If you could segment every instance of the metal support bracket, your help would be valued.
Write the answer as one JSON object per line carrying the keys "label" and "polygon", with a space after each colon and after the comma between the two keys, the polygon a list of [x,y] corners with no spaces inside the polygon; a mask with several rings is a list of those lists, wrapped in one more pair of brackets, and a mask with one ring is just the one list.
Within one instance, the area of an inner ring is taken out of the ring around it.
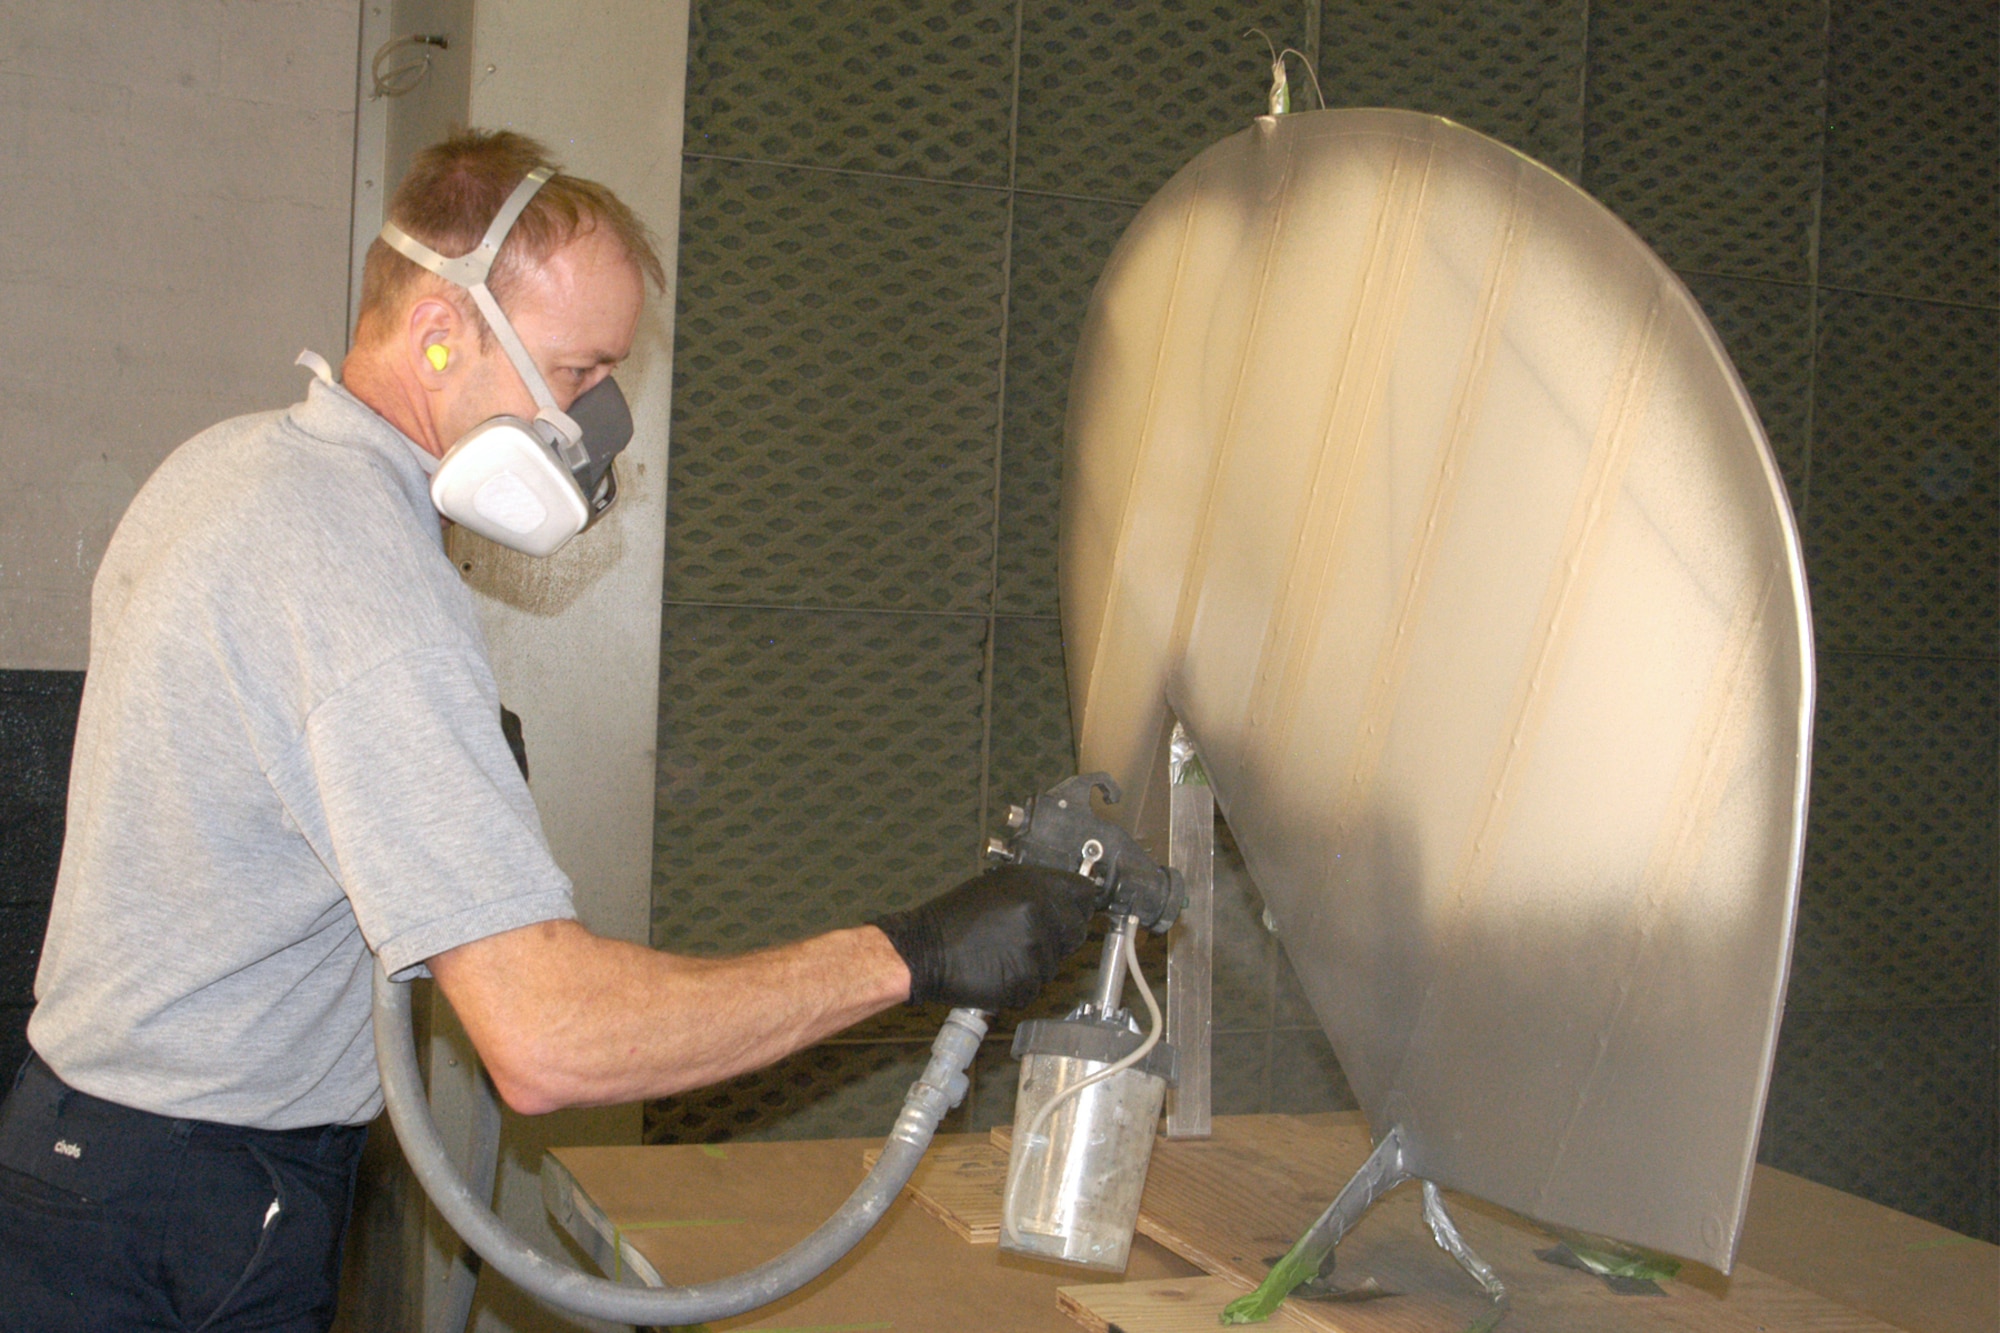
{"label": "metal support bracket", "polygon": [[1169,863],[1184,881],[1187,900],[1169,935],[1166,1035],[1179,1052],[1179,1080],[1168,1092],[1166,1134],[1169,1139],[1208,1138],[1212,1125],[1211,1077],[1213,965],[1214,797],[1189,737],[1177,722],[1172,733],[1170,759]]}
{"label": "metal support bracket", "polygon": [[[1339,1242],[1377,1200],[1414,1177],[1401,1126],[1393,1126],[1320,1217],[1270,1271],[1255,1291],[1228,1304],[1220,1317],[1223,1324],[1242,1324],[1266,1320],[1292,1291],[1322,1275]],[[1445,1209],[1441,1192],[1433,1181],[1422,1181],[1423,1215],[1436,1243],[1478,1282],[1493,1303],[1488,1312],[1470,1326],[1467,1333],[1489,1333],[1507,1313],[1510,1297],[1499,1276],[1464,1241]]]}
{"label": "metal support bracket", "polygon": [[1479,1283],[1492,1301],[1492,1309],[1472,1326],[1483,1331],[1491,1330],[1509,1309],[1509,1293],[1494,1269],[1479,1257],[1463,1239],[1445,1209],[1441,1192],[1434,1182],[1425,1179],[1422,1185],[1423,1215],[1436,1243],[1456,1260],[1463,1269]]}
{"label": "metal support bracket", "polygon": [[1376,1200],[1411,1178],[1401,1125],[1393,1126],[1329,1206],[1274,1267],[1256,1290],[1229,1303],[1221,1314],[1222,1324],[1243,1324],[1265,1320],[1294,1288],[1317,1277],[1339,1242]]}

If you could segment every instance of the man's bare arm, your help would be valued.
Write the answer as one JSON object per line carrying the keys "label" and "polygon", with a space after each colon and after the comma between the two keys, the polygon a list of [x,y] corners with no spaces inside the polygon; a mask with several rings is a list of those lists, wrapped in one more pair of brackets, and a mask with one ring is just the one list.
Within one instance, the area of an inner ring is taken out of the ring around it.
{"label": "man's bare arm", "polygon": [[1036,867],[1004,864],[914,907],[881,915],[874,923],[747,955],[717,959],[678,956],[594,936],[575,922],[547,922],[501,933],[437,955],[428,963],[509,1105],[530,1115],[576,1105],[603,1105],[667,1095],[764,1066],[905,999],[989,1010],[1023,1005],[1058,972],[1063,959],[1085,941],[1089,916],[1100,907],[1101,886],[1078,874]]}
{"label": "man's bare arm", "polygon": [[664,1096],[759,1068],[906,999],[911,975],[895,946],[873,925],[838,931],[777,948],[720,960],[679,956],[593,935],[575,922],[552,921],[512,930],[461,946],[428,960],[434,975],[472,1039],[504,1100],[517,1111],[534,1115],[567,1106],[604,1105]]}

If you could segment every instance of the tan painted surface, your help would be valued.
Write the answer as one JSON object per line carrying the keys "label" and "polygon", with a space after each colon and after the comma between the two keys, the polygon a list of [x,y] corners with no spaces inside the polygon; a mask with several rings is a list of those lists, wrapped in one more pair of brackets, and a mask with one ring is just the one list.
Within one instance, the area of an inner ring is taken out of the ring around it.
{"label": "tan painted surface", "polygon": [[1796,532],[1756,416],[1711,329],[1677,278],[1613,215],[1553,173],[1468,129],[1410,112],[1341,110],[1265,119],[1198,156],[1139,213],[1096,286],[1072,381],[1062,523],[1062,609],[1082,769],[1110,770],[1128,795],[1111,813],[1145,828],[1161,819],[1161,753],[1171,715],[1183,722],[1347,1078],[1378,1131],[1400,1121],[1422,1175],[1517,1209],[1727,1266],[1741,1222],[1788,962],[1802,835],[1812,689],[1809,626]]}

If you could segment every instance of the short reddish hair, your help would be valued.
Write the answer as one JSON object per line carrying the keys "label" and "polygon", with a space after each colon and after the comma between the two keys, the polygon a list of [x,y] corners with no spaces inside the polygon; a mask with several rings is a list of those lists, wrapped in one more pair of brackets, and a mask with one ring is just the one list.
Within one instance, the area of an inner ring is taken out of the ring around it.
{"label": "short reddish hair", "polygon": [[[419,152],[390,202],[387,217],[416,239],[449,258],[471,252],[514,188],[532,169],[558,166],[539,142],[518,132],[465,130]],[[651,233],[633,211],[602,184],[558,173],[535,194],[503,242],[487,284],[503,307],[522,276],[578,236],[603,225],[616,237],[628,259],[662,292],[668,279]],[[394,313],[420,292],[443,291],[480,331],[483,344],[491,334],[463,290],[434,276],[377,238],[367,250],[356,338],[370,321]]]}

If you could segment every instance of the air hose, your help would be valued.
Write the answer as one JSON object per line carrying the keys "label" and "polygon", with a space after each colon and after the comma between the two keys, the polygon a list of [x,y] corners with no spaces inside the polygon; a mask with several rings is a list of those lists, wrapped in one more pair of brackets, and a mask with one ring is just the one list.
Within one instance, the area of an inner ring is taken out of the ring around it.
{"label": "air hose", "polygon": [[976,1010],[952,1009],[933,1045],[930,1062],[909,1093],[876,1165],[832,1217],[784,1254],[734,1276],[690,1287],[643,1288],[589,1275],[546,1257],[513,1234],[489,1208],[490,1186],[482,1198],[457,1173],[430,1115],[412,1032],[408,985],[390,980],[378,963],[374,977],[373,1030],[386,1107],[410,1166],[441,1215],[482,1260],[532,1296],[559,1311],[639,1326],[694,1324],[734,1317],[783,1297],[814,1279],[845,1255],[888,1210],[920,1161],[943,1115],[961,1101],[968,1085],[965,1073],[987,1029],[986,1015]]}

